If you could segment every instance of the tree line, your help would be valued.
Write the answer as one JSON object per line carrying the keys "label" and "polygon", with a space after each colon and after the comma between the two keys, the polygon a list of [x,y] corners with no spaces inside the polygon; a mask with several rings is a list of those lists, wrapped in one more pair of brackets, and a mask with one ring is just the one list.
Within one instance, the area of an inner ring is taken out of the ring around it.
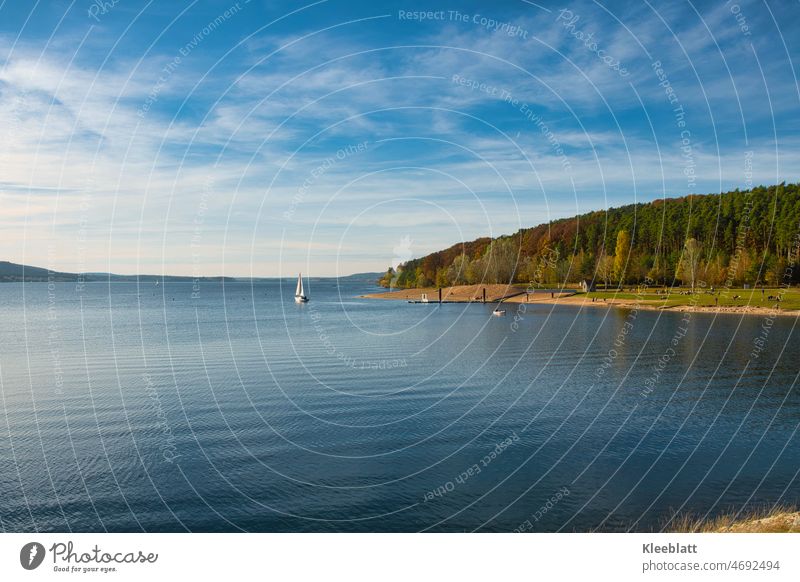
{"label": "tree line", "polygon": [[585,280],[608,287],[647,282],[653,285],[684,285],[693,287],[700,283],[711,286],[776,285],[800,283],[800,266],[796,266],[800,241],[800,184],[785,184],[748,190],[659,200],[593,212],[521,230],[514,234],[493,239],[486,237],[462,243],[401,264],[396,271],[391,267],[379,281],[381,285],[392,288],[437,287],[464,284],[515,283],[541,286],[575,284]]}

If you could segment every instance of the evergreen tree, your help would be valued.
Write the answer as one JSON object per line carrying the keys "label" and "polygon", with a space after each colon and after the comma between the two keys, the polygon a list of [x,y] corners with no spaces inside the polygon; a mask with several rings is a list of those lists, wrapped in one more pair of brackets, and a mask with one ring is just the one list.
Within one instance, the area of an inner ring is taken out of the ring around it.
{"label": "evergreen tree", "polygon": [[800,267],[788,270],[787,276],[779,272],[778,258],[786,265],[794,261],[800,233],[800,184],[781,184],[773,187],[757,187],[747,192],[735,191],[721,194],[697,195],[613,208],[555,221],[495,239],[485,237],[457,245],[405,263],[381,279],[380,284],[402,287],[423,287],[445,282],[449,284],[557,282],[576,283],[585,278],[626,283],[643,281],[647,277],[660,284],[673,285],[677,279],[695,287],[700,277],[715,285],[736,286],[765,280],[772,284],[795,284],[800,282]]}

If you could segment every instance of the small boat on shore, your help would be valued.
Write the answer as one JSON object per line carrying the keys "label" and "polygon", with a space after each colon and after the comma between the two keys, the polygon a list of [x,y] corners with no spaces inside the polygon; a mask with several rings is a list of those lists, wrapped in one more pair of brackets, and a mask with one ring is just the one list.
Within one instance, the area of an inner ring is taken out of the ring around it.
{"label": "small boat on shore", "polygon": [[305,303],[309,301],[309,298],[305,295],[302,277],[301,272],[298,276],[298,278],[295,296],[295,303]]}

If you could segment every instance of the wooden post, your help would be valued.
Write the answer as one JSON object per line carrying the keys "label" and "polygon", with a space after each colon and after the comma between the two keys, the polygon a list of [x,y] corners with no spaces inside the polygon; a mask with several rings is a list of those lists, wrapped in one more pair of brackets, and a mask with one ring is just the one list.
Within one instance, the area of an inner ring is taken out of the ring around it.
{"label": "wooden post", "polygon": [[482,297],[482,301],[485,305],[486,299],[486,292],[484,287],[482,290],[483,299]]}
{"label": "wooden post", "polygon": [[438,301],[441,305],[442,301],[442,290],[440,287],[438,290]]}

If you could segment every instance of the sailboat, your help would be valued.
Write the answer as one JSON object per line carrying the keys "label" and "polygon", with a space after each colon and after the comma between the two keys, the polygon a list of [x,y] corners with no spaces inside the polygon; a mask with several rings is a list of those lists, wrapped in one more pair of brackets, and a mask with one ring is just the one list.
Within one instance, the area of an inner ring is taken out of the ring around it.
{"label": "sailboat", "polygon": [[305,295],[302,277],[302,274],[299,274],[297,284],[295,296],[295,303],[305,303],[309,301],[308,297]]}

